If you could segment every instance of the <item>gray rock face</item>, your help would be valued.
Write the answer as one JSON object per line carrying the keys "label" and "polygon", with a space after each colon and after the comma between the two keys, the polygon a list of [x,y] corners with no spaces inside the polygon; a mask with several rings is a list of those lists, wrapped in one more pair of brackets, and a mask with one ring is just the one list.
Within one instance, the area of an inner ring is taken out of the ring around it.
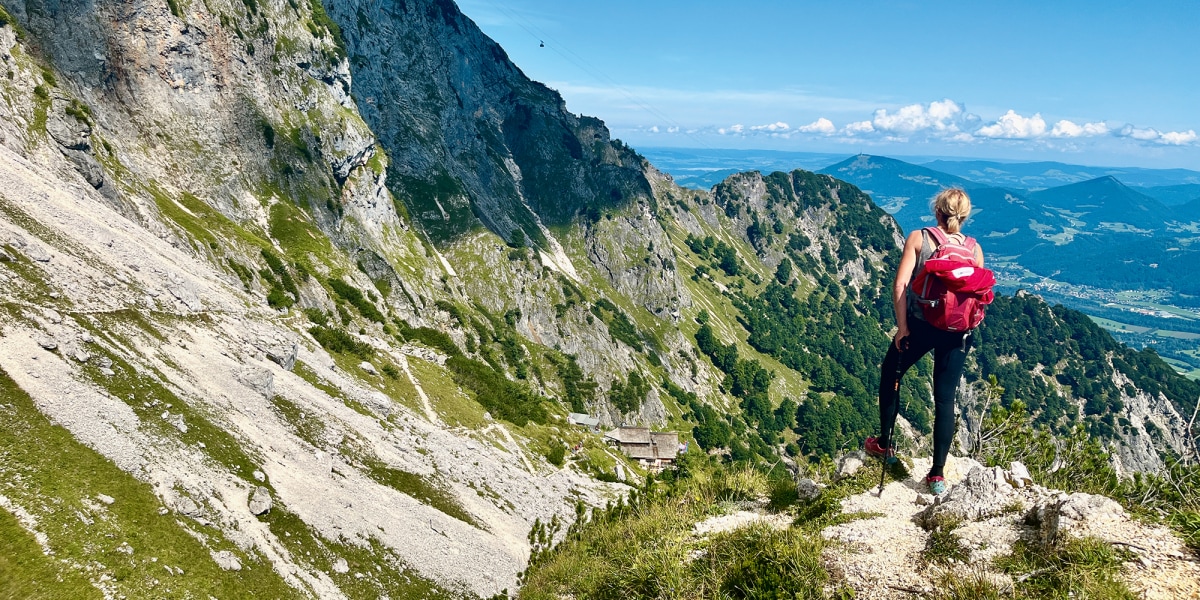
{"label": "gray rock face", "polygon": [[1043,542],[1049,544],[1057,542],[1064,536],[1090,530],[1102,532],[1107,524],[1121,521],[1128,518],[1125,511],[1117,502],[1107,497],[1082,493],[1074,493],[1058,499],[1038,508],[1037,512],[1040,517]]}
{"label": "gray rock face", "polygon": [[978,465],[970,471],[965,479],[957,485],[952,486],[946,493],[936,498],[933,505],[921,513],[920,518],[927,528],[931,528],[940,523],[953,520],[962,521],[972,521],[1001,514],[1014,500],[1013,486],[1008,483],[1005,471],[998,467],[988,469]]}
{"label": "gray rock face", "polygon": [[[561,224],[589,206],[601,209],[637,198],[649,199],[650,191],[637,156],[624,145],[610,142],[608,131],[599,120],[578,117],[565,109],[561,95],[529,80],[507,59],[505,52],[452,6],[431,0],[387,4],[357,0],[329,4],[328,11],[341,27],[352,60],[353,92],[363,116],[395,163],[392,190],[413,203],[414,215],[441,236],[454,237],[467,232],[479,221],[508,241],[520,229],[528,240],[540,237],[537,222]],[[431,184],[443,189],[438,195],[406,193]],[[396,98],[396,102],[371,101],[380,98]]]}

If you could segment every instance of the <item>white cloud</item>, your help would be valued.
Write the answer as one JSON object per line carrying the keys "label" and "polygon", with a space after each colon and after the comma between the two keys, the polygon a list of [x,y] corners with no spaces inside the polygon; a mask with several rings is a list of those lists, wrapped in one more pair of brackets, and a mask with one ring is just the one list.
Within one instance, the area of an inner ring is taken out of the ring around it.
{"label": "white cloud", "polygon": [[1113,134],[1119,137],[1126,137],[1141,141],[1154,142],[1165,145],[1173,145],[1178,146],[1190,144],[1198,140],[1198,135],[1194,130],[1166,132],[1161,132],[1153,128],[1140,128],[1127,124]]}
{"label": "white cloud", "polygon": [[1131,125],[1127,124],[1115,133],[1118,137],[1129,137],[1137,140],[1146,141],[1154,141],[1160,139],[1160,133],[1156,130],[1152,128],[1137,128]]}
{"label": "white cloud", "polygon": [[860,121],[847,124],[842,130],[843,133],[849,135],[873,133],[875,130],[871,121]]}
{"label": "white cloud", "polygon": [[963,107],[952,100],[932,101],[929,105],[915,104],[902,107],[894,113],[890,113],[885,109],[876,109],[872,122],[874,130],[894,133],[909,134],[921,131],[944,132],[955,132],[959,130],[957,122],[963,114]]}
{"label": "white cloud", "polygon": [[826,118],[822,117],[811,123],[797,128],[798,131],[805,133],[818,133],[828,135],[835,133],[836,129],[833,122]]}
{"label": "white cloud", "polygon": [[659,133],[659,131],[660,131],[658,126],[652,126],[649,130],[650,132],[655,133]]}
{"label": "white cloud", "polygon": [[668,134],[669,133],[678,133],[681,129],[677,126],[672,126],[667,129]]}
{"label": "white cloud", "polygon": [[1056,137],[1076,138],[1077,137],[1088,137],[1107,134],[1109,131],[1108,125],[1104,122],[1077,124],[1068,120],[1059,120],[1054,126],[1050,133],[1051,136]]}
{"label": "white cloud", "polygon": [[772,124],[764,125],[751,126],[750,130],[757,131],[764,131],[775,132],[786,131],[791,128],[787,123],[780,121]]}
{"label": "white cloud", "polygon": [[1189,130],[1186,132],[1168,132],[1161,134],[1159,141],[1161,143],[1171,145],[1181,145],[1193,143],[1198,139],[1197,133],[1193,130]]}
{"label": "white cloud", "polygon": [[717,130],[720,135],[735,134],[741,134],[744,130],[744,126],[741,124],[736,124],[726,128],[721,128]]}
{"label": "white cloud", "polygon": [[1028,139],[1042,137],[1046,132],[1046,123],[1039,113],[1035,113],[1032,117],[1025,117],[1010,109],[1007,113],[999,118],[997,122],[980,128],[976,131],[975,135],[991,138]]}

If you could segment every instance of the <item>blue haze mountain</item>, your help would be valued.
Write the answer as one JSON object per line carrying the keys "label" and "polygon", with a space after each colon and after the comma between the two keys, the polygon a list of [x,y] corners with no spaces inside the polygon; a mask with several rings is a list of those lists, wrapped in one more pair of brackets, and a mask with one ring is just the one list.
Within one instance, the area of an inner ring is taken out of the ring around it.
{"label": "blue haze mountain", "polygon": [[1106,176],[1113,176],[1127,185],[1146,187],[1188,184],[1200,184],[1200,172],[1186,169],[1151,169],[1128,167],[1101,167],[1077,165],[1051,161],[1029,162],[1004,162],[981,160],[968,160],[962,161],[941,159],[921,164],[925,167],[964,178],[985,185],[1031,190],[1044,189]]}

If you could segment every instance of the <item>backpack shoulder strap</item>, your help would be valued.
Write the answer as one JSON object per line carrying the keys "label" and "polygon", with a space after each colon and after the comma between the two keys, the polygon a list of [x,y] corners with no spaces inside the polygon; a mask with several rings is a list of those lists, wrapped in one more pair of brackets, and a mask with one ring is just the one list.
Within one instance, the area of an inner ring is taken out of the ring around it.
{"label": "backpack shoulder strap", "polygon": [[938,246],[944,245],[948,240],[947,236],[937,227],[925,227],[924,230],[932,237],[936,240]]}

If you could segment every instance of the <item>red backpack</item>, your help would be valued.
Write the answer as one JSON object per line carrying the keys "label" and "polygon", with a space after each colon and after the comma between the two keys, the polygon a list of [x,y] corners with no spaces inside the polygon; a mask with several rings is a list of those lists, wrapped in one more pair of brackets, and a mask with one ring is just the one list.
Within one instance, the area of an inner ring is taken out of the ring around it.
{"label": "red backpack", "polygon": [[977,242],[969,236],[960,244],[936,227],[930,227],[923,229],[938,243],[932,254],[924,263],[909,285],[925,321],[939,329],[956,332],[968,331],[978,326],[985,316],[985,307],[993,301],[995,278],[992,270],[976,266],[974,250]]}

